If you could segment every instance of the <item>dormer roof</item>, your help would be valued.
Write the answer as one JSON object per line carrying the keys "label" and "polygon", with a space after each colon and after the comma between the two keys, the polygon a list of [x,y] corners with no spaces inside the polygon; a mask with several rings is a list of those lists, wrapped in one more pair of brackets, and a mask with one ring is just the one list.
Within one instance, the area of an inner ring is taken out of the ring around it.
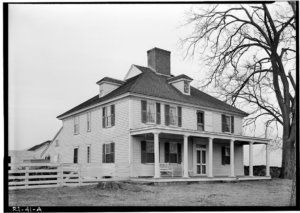
{"label": "dormer roof", "polygon": [[167,79],[168,84],[169,83],[179,80],[182,80],[180,79],[185,80],[192,81],[193,79],[188,76],[184,74],[183,74],[173,77]]}
{"label": "dormer roof", "polygon": [[120,80],[108,77],[105,77],[103,78],[97,82],[96,83],[96,84],[100,84],[101,82],[105,82],[117,84],[121,85],[125,83],[125,81]]}

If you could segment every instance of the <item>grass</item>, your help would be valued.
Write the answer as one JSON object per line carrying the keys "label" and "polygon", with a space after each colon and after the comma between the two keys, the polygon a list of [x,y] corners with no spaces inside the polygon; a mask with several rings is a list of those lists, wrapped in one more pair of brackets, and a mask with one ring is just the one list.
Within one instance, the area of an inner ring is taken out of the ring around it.
{"label": "grass", "polygon": [[244,181],[233,183],[200,183],[185,185],[151,186],[147,185],[123,184],[122,189],[116,190],[104,190],[98,188],[94,185],[79,187],[70,187],[42,189],[31,189],[15,190],[9,191],[9,205],[12,206],[288,206],[290,196],[292,180],[273,179],[272,180],[254,181]]}

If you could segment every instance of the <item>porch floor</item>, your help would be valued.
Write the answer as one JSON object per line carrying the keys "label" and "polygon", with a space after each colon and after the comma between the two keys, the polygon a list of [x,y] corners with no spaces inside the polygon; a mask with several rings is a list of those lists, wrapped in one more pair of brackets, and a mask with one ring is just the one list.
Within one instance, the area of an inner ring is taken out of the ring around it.
{"label": "porch floor", "polygon": [[222,176],[215,176],[211,178],[206,176],[192,176],[188,178],[184,178],[181,176],[169,177],[171,176],[163,176],[160,178],[147,177],[139,178],[130,178],[131,181],[140,182],[196,182],[221,181],[239,181],[258,180],[269,180],[272,178],[269,176],[252,176],[254,177],[246,176],[238,176],[234,177]]}

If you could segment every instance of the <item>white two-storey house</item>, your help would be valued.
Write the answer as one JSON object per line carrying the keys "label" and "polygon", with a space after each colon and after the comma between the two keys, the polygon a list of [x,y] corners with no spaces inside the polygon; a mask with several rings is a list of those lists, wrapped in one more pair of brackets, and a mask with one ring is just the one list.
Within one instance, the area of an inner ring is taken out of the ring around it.
{"label": "white two-storey house", "polygon": [[[174,176],[180,176],[184,178],[203,176],[212,177],[223,176],[232,177],[244,175],[244,160],[243,145],[250,145],[250,176],[253,176],[253,144],[267,144],[271,140],[244,136],[242,121],[248,114],[217,99],[191,86],[190,83],[193,79],[185,75],[173,76],[171,73],[170,52],[157,48],[147,51],[148,59],[148,67],[132,65],[122,81],[107,77],[97,82],[99,86],[99,94],[57,117],[63,124],[62,128],[44,153],[54,155],[57,162],[64,163],[98,163],[110,167],[123,164],[128,165],[123,173],[116,172],[115,176],[142,177],[148,176],[156,178],[161,178],[159,163],[168,163],[174,172]],[[269,176],[269,158],[267,153],[267,176]]]}

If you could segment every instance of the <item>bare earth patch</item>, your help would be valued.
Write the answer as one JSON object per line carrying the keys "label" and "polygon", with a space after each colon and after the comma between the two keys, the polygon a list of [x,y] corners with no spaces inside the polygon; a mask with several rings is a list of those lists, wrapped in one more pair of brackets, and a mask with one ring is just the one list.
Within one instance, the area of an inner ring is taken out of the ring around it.
{"label": "bare earth patch", "polygon": [[15,190],[9,191],[9,205],[12,206],[288,206],[290,196],[292,180],[273,179],[272,180],[256,181],[243,181],[235,183],[200,183],[184,185],[153,186],[129,184],[123,184],[121,189],[117,190],[104,190],[98,188],[94,185],[79,187],[69,187],[41,189]]}

